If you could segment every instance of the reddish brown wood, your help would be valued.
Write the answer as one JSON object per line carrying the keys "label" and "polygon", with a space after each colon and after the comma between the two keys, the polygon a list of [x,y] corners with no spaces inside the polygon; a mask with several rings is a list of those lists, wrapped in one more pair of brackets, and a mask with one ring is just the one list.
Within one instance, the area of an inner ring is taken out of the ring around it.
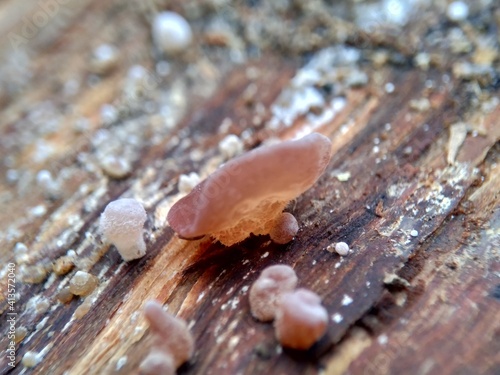
{"label": "reddish brown wood", "polygon": [[[273,131],[264,125],[272,117],[271,106],[302,64],[300,46],[293,44],[281,51],[263,47],[261,56],[239,65],[223,58],[208,33],[183,59],[173,61],[171,75],[148,93],[153,101],[161,99],[154,94],[186,77],[185,65],[199,59],[197,79],[184,90],[186,112],[179,125],[153,142],[155,114],[133,107],[107,128],[113,132],[130,121],[146,121],[131,176],[115,181],[89,168],[81,155],[95,156],[93,140],[100,127],[99,106],[119,99],[125,74],[131,63],[122,59],[113,73],[95,86],[84,86],[75,98],[60,93],[69,78],[89,79],[85,59],[102,35],[135,54],[128,57],[154,71],[145,14],[129,5],[106,5],[88,0],[68,18],[74,23],[52,33],[47,28],[31,41],[34,77],[28,89],[6,99],[1,114],[2,156],[15,155],[18,169],[64,171],[69,174],[60,199],[48,200],[32,180],[22,191],[2,177],[0,191],[0,259],[5,263],[14,261],[12,249],[18,240],[28,245],[30,257],[27,269],[17,264],[18,324],[29,332],[17,347],[17,368],[9,369],[4,356],[0,360],[0,373],[81,374],[134,373],[152,344],[140,307],[146,299],[155,298],[169,305],[169,311],[187,320],[197,344],[194,358],[178,370],[178,374],[496,374],[500,368],[500,338],[499,185],[500,106],[485,112],[470,99],[474,84],[483,96],[499,97],[494,88],[452,76],[447,84],[442,75],[451,73],[452,57],[445,56],[425,72],[409,63],[420,36],[445,21],[433,18],[408,27],[405,37],[360,33],[347,21],[348,43],[376,50],[382,47],[402,54],[406,62],[381,66],[368,62],[362,67],[370,79],[367,85],[345,90],[346,107],[316,130],[332,139],[334,155],[325,174],[316,185],[288,206],[302,227],[293,243],[280,246],[255,235],[229,249],[208,239],[189,242],[180,240],[162,219],[177,195],[177,179],[181,173],[213,171],[222,161],[216,147],[229,132],[240,135],[247,129],[254,131],[244,142],[248,150],[273,137],[287,139],[309,126],[306,117],[300,117],[289,127]],[[319,293],[331,317],[328,334],[307,353],[283,350],[274,337],[272,324],[259,323],[250,316],[247,290],[263,268],[276,263],[287,263],[297,271],[300,285]],[[142,259],[124,264],[115,249],[102,244],[97,229],[98,217],[108,202],[119,197],[136,195],[144,202],[147,210],[146,239],[149,253]],[[51,99],[65,124],[56,133],[39,136],[56,150],[46,161],[35,162],[36,138],[24,145],[23,122],[37,103]],[[79,268],[98,276],[101,284],[88,313],[76,321],[73,314],[85,303],[79,297],[66,304],[57,303],[57,292]],[[446,163],[451,124],[466,119],[476,127],[469,131],[453,165]],[[70,249],[77,249],[79,262],[67,275],[55,275],[50,266]],[[44,352],[43,360],[33,369],[25,369],[20,360],[27,351]],[[324,249],[337,241],[346,241],[354,251],[343,258]],[[2,293],[0,308],[2,314],[0,347],[6,347],[6,300]],[[90,129],[82,133],[71,129],[80,114],[90,118]],[[49,301],[49,309],[29,308],[28,301],[37,295]],[[37,218],[29,215],[29,209],[43,203],[48,212]],[[427,97],[431,108],[419,112],[412,101]],[[314,49],[332,44],[338,36],[328,34]],[[251,20],[254,12],[238,4],[235,11]],[[392,82],[398,90],[391,95],[384,90],[384,82]],[[9,0],[3,8],[13,14],[17,7]],[[17,240],[8,235],[14,227],[22,233]],[[349,180],[340,182],[339,172],[350,172]],[[425,83],[430,80],[437,86],[430,92]],[[43,282],[31,283],[41,271]],[[3,163],[0,173],[4,177],[9,167]],[[227,117],[233,123],[220,130]],[[0,51],[9,51],[10,46],[4,42]],[[0,288],[6,290],[6,280],[2,277]],[[279,46],[284,37],[274,35]],[[37,10],[25,8],[26,15]],[[259,120],[254,116],[263,107]]]}

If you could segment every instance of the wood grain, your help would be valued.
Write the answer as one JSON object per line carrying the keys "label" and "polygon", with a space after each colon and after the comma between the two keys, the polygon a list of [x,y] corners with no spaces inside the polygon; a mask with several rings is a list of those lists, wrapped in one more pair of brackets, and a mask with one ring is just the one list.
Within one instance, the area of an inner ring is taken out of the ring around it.
{"label": "wood grain", "polygon": [[[470,99],[473,82],[450,75],[453,59],[445,56],[442,64],[423,71],[410,64],[362,64],[369,83],[345,89],[343,108],[314,129],[332,139],[334,155],[319,183],[287,206],[301,227],[294,242],[278,246],[265,237],[253,237],[228,248],[207,238],[193,242],[179,239],[164,220],[169,208],[180,196],[177,185],[179,175],[195,171],[204,177],[224,161],[216,147],[227,134],[239,134],[247,151],[272,138],[288,139],[309,129],[312,121],[305,115],[296,117],[291,127],[269,128],[276,101],[305,61],[302,54],[263,48],[259,56],[238,64],[222,59],[218,47],[197,44],[192,53],[200,61],[195,65],[190,54],[172,62],[172,73],[146,93],[144,101],[161,102],[159,93],[180,92],[179,122],[169,131],[155,126],[155,112],[121,103],[123,79],[131,63],[141,63],[152,73],[155,61],[147,47],[150,42],[143,16],[131,5],[87,1],[63,19],[61,29],[43,31],[29,44],[34,77],[22,95],[9,94],[1,113],[2,159],[15,155],[14,165],[0,165],[0,258],[4,265],[15,260],[13,249],[17,241],[29,246],[28,261],[16,262],[17,326],[26,328],[28,335],[17,345],[16,368],[8,367],[5,356],[0,359],[0,374],[133,374],[151,347],[151,338],[140,307],[152,297],[168,305],[168,310],[187,321],[197,344],[194,358],[177,371],[181,374],[497,374],[500,370],[500,208],[499,105],[488,111]],[[319,293],[331,317],[327,335],[306,353],[283,349],[275,339],[272,324],[257,323],[249,312],[248,289],[263,268],[276,263],[289,264],[296,270],[300,285]],[[97,229],[98,217],[109,202],[120,197],[133,197],[143,202],[148,213],[144,236],[149,253],[140,260],[124,263],[113,246],[103,245]],[[104,129],[113,135],[124,133],[138,137],[131,175],[118,181],[103,174],[96,158],[96,134]],[[82,59],[96,44],[92,39],[114,39],[119,46],[132,50],[131,61],[121,60],[114,72],[91,85],[84,82],[90,78]],[[78,297],[63,305],[56,296],[79,268],[99,277],[99,288],[85,301]],[[60,114],[58,132],[43,133],[31,124],[28,116],[43,100],[51,100]],[[383,47],[410,56],[414,46],[401,45],[390,37],[362,34],[353,29],[348,43],[375,50]],[[49,199],[36,184],[36,172],[43,169],[65,174],[61,196]],[[462,120],[472,124],[453,164],[446,162],[451,125]],[[79,256],[74,269],[64,276],[52,273],[52,264],[70,249]],[[112,102],[123,110],[116,121],[103,127],[99,118],[100,105]],[[0,347],[7,347],[7,299],[3,292],[0,301],[2,315]],[[353,252],[345,257],[326,251],[328,244],[347,241]],[[82,86],[77,96],[63,96],[64,82],[77,76]],[[20,362],[27,351],[41,352],[43,359],[31,370]],[[33,14],[38,8],[21,8],[9,1],[1,7],[4,14]],[[41,140],[54,149],[46,159],[36,161]],[[90,120],[87,131],[75,131],[72,124],[82,115]],[[22,170],[21,179],[12,184],[5,177],[9,169]],[[482,96],[499,99],[496,88],[478,86]],[[425,110],[415,110],[415,101],[426,97],[431,106]],[[90,301],[90,310],[78,320],[74,312]],[[1,25],[3,30],[19,30],[10,25],[22,22],[22,17]],[[422,23],[411,30],[425,33],[429,25]],[[39,204],[47,211],[38,216],[32,212]],[[386,82],[394,83],[395,93],[383,88]],[[348,181],[341,181],[340,172],[350,172]],[[0,287],[6,291],[6,277],[2,276]],[[122,21],[131,27],[119,33]],[[30,282],[41,271],[41,282]],[[2,43],[2,52],[9,51],[9,43]],[[87,37],[78,37],[82,29],[89,31]],[[185,72],[188,63],[195,72]]]}

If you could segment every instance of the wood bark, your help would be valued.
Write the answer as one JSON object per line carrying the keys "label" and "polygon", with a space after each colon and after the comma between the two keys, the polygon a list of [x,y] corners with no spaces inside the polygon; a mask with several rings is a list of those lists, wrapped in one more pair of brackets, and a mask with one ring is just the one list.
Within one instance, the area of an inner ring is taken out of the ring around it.
{"label": "wood bark", "polygon": [[[42,135],[55,149],[48,160],[36,163],[34,144],[3,149],[14,152],[30,170],[72,171],[60,198],[48,199],[33,182],[22,190],[2,179],[0,258],[4,264],[14,261],[14,243],[25,242],[29,249],[28,265],[16,264],[17,326],[26,328],[27,336],[17,345],[16,368],[9,368],[4,355],[0,360],[2,374],[134,374],[151,347],[151,337],[140,308],[147,299],[156,299],[168,305],[168,310],[187,321],[197,344],[194,358],[178,370],[179,374],[498,374],[500,370],[500,259],[500,148],[500,106],[486,112],[468,101],[470,84],[450,75],[452,61],[424,72],[411,66],[363,66],[371,80],[366,85],[346,90],[346,106],[316,130],[332,139],[334,155],[327,170],[315,186],[287,206],[301,226],[296,239],[287,245],[276,245],[263,235],[227,248],[206,238],[194,242],[179,239],[164,220],[169,207],[178,197],[177,184],[179,175],[195,171],[204,176],[222,161],[216,145],[229,133],[240,135],[254,123],[257,102],[267,110],[244,143],[247,151],[274,136],[286,140],[310,126],[305,116],[297,118],[291,126],[272,132],[264,124],[272,117],[271,106],[288,85],[302,62],[267,50],[261,57],[236,66],[227,63],[214,76],[215,87],[208,97],[196,93],[196,84],[189,88],[185,114],[180,124],[155,143],[143,140],[130,176],[119,181],[88,169],[78,155],[92,152],[92,138],[99,129],[97,118],[100,105],[116,98],[127,64],[95,86],[85,86],[78,96],[68,101],[57,97],[64,80],[85,70],[79,55],[88,52],[89,40],[98,33],[90,27],[93,15],[101,26],[107,19],[99,2],[86,1],[70,14],[73,23],[37,37],[32,47],[34,77],[28,91],[4,99],[1,130],[3,140],[21,137],[18,125],[27,115],[23,110],[49,97],[61,109],[63,126],[57,134]],[[249,312],[248,289],[263,268],[280,262],[294,267],[301,285],[319,294],[331,318],[326,336],[306,353],[282,349],[274,337],[273,326],[255,321]],[[139,197],[149,214],[144,233],[148,251],[144,258],[124,264],[114,247],[103,244],[97,229],[99,215],[110,201],[122,197]],[[81,297],[64,304],[57,301],[57,293],[79,268],[99,277],[98,290],[89,298],[89,311],[77,320],[74,313],[85,303]],[[473,119],[481,126],[468,131],[453,163],[447,162],[451,125],[463,118]],[[72,248],[78,255],[77,267],[65,275],[57,276],[49,266]],[[148,35],[144,25],[137,23],[129,33],[137,32],[137,41],[127,46],[140,56],[150,56],[143,42]],[[92,120],[90,129],[84,134],[70,130],[77,111]],[[118,127],[123,121],[151,121],[148,112],[131,110],[110,127]],[[3,292],[0,346],[7,347],[7,300]],[[20,361],[28,350],[43,354],[43,359],[32,369],[25,368]],[[345,258],[325,250],[328,244],[346,241],[352,250]],[[127,10],[109,17],[108,33],[127,19]],[[412,103],[426,96],[431,108],[420,111]],[[39,216],[30,214],[30,209],[42,204],[47,212]],[[40,271],[49,268],[41,282],[32,282]],[[394,83],[395,93],[384,90],[384,82]],[[14,14],[14,2],[6,2],[5,11]],[[88,30],[87,38],[78,38],[80,26]],[[252,68],[261,72],[255,80],[248,77]],[[22,234],[15,238],[8,233],[14,226]],[[482,88],[492,96],[499,98],[494,88]],[[375,42],[360,34],[361,44]],[[227,118],[233,122],[226,128],[220,126]],[[9,43],[3,43],[2,52],[9,53]],[[1,289],[6,290],[6,276],[2,276]],[[42,300],[49,301],[49,308],[39,307]],[[430,95],[428,81],[436,82]],[[0,169],[4,177],[8,168],[4,164]],[[175,64],[173,75],[182,70]],[[338,177],[349,172],[347,180]]]}

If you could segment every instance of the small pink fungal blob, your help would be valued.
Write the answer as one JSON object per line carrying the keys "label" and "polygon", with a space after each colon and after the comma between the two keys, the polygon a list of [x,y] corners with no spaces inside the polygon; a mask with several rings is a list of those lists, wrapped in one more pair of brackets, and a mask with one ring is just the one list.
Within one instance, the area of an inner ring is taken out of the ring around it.
{"label": "small pink fungal blob", "polygon": [[144,313],[154,336],[154,349],[172,356],[175,369],[192,357],[194,350],[194,340],[184,320],[178,318],[163,310],[161,303],[155,300],[147,301],[144,308]]}
{"label": "small pink fungal blob", "polygon": [[298,289],[294,291],[282,294],[277,308],[275,322],[275,334],[282,346],[299,350],[307,350],[326,333],[328,321],[328,314],[325,308],[321,304],[321,298],[315,293],[306,289]]}
{"label": "small pink fungal blob", "polygon": [[176,372],[176,367],[172,355],[161,350],[153,349],[140,364],[139,368],[140,374],[145,375],[174,375]]}
{"label": "small pink fungal blob", "polygon": [[107,242],[114,244],[123,259],[127,261],[143,257],[146,252],[146,245],[143,238],[143,227],[147,217],[146,212],[142,204],[134,199],[119,199],[109,203],[106,207],[100,218],[99,229],[104,236]]}
{"label": "small pink fungal blob", "polygon": [[280,217],[275,221],[275,226],[271,230],[269,234],[272,241],[278,244],[285,244],[293,240],[299,229],[298,223],[296,219],[292,214],[288,213],[282,213]]}
{"label": "small pink fungal blob", "polygon": [[298,279],[294,270],[289,265],[274,265],[264,269],[256,281],[252,285],[249,292],[249,300],[251,312],[254,317],[261,321],[272,321],[275,317],[278,301],[283,293],[293,291],[297,285]]}
{"label": "small pink fungal blob", "polygon": [[168,214],[167,219],[171,227],[184,239],[198,239],[208,234],[225,245],[229,246],[245,239],[252,233],[256,235],[265,235],[272,232],[282,220],[282,212],[287,203],[306,191],[315,183],[325,170],[331,158],[331,141],[326,137],[316,132],[297,140],[287,141],[264,147],[260,147],[230,161],[223,165],[198,185],[186,196],[173,205]]}

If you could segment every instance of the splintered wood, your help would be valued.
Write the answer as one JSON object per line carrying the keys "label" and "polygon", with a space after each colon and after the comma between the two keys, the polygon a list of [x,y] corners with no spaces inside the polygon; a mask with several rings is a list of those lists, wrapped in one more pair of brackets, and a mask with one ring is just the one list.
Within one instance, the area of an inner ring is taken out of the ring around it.
{"label": "splintered wood", "polygon": [[[500,10],[494,2],[403,2],[393,9],[385,1],[293,2],[254,1],[240,2],[114,2],[82,1],[77,5],[54,1],[53,13],[33,3],[9,0],[2,5],[0,28],[8,37],[0,42],[0,158],[0,257],[2,261],[0,307],[1,374],[134,374],[155,344],[142,310],[147,300],[155,299],[168,307],[168,312],[186,321],[196,343],[192,358],[176,371],[180,374],[493,374],[499,372],[500,240],[500,136],[499,55],[495,32],[500,26]],[[179,238],[165,221],[171,207],[200,181],[235,156],[259,146],[304,136],[316,131],[331,139],[333,156],[319,182],[284,208],[297,219],[299,230],[292,241],[281,246],[266,236],[252,236],[229,247],[207,237],[188,242]],[[274,264],[290,265],[298,276],[298,287],[316,292],[329,315],[326,335],[310,349],[302,352],[281,348],[271,325],[251,317],[248,291],[263,269]],[[143,232],[147,255],[131,262],[123,261],[115,246],[106,244],[99,230],[99,217],[109,203],[120,198],[136,199],[148,213]],[[151,21],[160,9],[180,13],[192,27],[193,38],[182,52],[166,55],[152,44]]]}

